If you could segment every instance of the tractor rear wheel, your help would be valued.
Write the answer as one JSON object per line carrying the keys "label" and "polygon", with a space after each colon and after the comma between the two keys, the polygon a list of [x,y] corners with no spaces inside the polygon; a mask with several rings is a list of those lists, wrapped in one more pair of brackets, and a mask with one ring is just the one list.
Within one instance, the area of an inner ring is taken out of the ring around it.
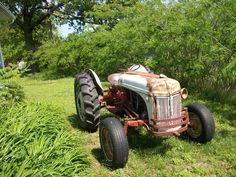
{"label": "tractor rear wheel", "polygon": [[99,129],[99,136],[101,147],[106,158],[114,167],[124,167],[127,162],[128,158],[128,152],[129,150],[127,137],[124,131],[124,129],[122,125],[118,119],[111,117],[109,117],[102,120],[101,121]]}
{"label": "tractor rear wheel", "polygon": [[212,137],[213,138],[215,131],[215,123],[213,118],[208,108],[203,105],[197,104],[194,103],[187,106],[189,115],[190,124],[187,131],[188,134],[192,139],[197,141],[198,142],[205,143],[211,141]]}
{"label": "tractor rear wheel", "polygon": [[92,78],[89,73],[85,72],[81,73],[80,73],[75,76],[74,87],[75,102],[76,106],[78,121],[81,127],[90,132],[95,132],[97,129],[99,121],[100,115],[100,104],[98,98],[98,93],[95,85]]}

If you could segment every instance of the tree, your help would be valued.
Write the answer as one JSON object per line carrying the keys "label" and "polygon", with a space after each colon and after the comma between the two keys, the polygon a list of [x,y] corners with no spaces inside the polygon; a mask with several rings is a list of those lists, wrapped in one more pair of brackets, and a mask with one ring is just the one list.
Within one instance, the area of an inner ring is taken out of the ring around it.
{"label": "tree", "polygon": [[[43,26],[48,25],[48,21],[53,24],[58,18],[58,22],[62,23],[64,22],[76,20],[80,26],[84,24],[84,12],[91,8],[96,1],[80,1],[72,0],[74,1],[64,0],[30,0],[32,1],[24,0],[1,0],[2,3],[9,7],[10,11],[16,16],[16,20],[12,26],[18,29],[23,33],[26,50],[32,52],[36,50],[38,46],[38,42],[35,37],[36,32],[39,28]],[[30,61],[32,57],[29,57]]]}
{"label": "tree", "polygon": [[108,27],[105,29],[110,30],[121,20],[128,17],[129,12],[130,14],[130,9],[139,1],[135,0],[125,0],[127,1],[121,0],[101,0],[96,2],[98,2],[98,3],[94,5],[92,9],[87,13],[86,14],[86,22],[90,24],[101,25],[105,25]]}
{"label": "tree", "polygon": [[8,0],[4,0],[6,1],[2,1],[5,5],[9,7],[9,8],[13,13],[16,17],[15,23],[14,24],[23,32],[25,41],[26,49],[34,51],[36,47],[33,35],[34,30],[40,25],[48,18],[52,15],[55,10],[60,8],[61,4],[60,3],[56,4],[50,3],[50,4],[46,1],[42,1],[36,0],[32,1],[22,0],[14,1]]}

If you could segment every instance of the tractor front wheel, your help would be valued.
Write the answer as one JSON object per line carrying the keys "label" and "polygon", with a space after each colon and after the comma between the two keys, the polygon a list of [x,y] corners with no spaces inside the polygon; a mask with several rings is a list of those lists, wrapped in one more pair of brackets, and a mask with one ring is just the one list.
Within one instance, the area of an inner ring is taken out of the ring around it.
{"label": "tractor front wheel", "polygon": [[114,167],[124,167],[127,162],[128,158],[128,152],[129,150],[127,137],[124,131],[124,129],[122,125],[118,119],[111,117],[101,120],[99,130],[99,136],[101,147],[106,158]]}
{"label": "tractor front wheel", "polygon": [[215,131],[215,123],[213,118],[208,108],[203,105],[197,104],[194,103],[187,106],[189,115],[190,124],[187,131],[188,135],[194,140],[198,142],[205,143],[211,141],[212,137],[213,138]]}

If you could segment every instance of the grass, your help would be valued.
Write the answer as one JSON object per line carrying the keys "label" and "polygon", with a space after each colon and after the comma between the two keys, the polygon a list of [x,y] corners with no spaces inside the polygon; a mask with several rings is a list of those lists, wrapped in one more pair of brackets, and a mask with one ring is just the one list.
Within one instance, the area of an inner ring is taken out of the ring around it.
{"label": "grass", "polygon": [[7,110],[0,109],[0,118],[1,122],[0,129],[0,174],[3,176],[16,176],[20,177],[31,176],[74,176],[79,174],[88,167],[88,163],[86,152],[81,148],[80,141],[68,130],[68,123],[63,118],[62,113],[59,109],[47,104],[29,103],[25,103],[20,105],[14,105]]}
{"label": "grass", "polygon": [[[98,132],[90,134],[80,129],[77,124],[75,112],[73,92],[73,78],[67,78],[55,80],[45,80],[25,78],[18,81],[24,88],[26,95],[26,99],[32,102],[39,102],[57,107],[62,111],[59,119],[63,119],[65,124],[69,124],[69,129],[64,129],[64,133],[67,131],[71,133],[75,139],[77,138],[82,141],[75,146],[80,146],[88,155],[90,166],[80,173],[81,176],[137,176],[235,176],[236,172],[236,113],[235,107],[207,101],[192,97],[184,104],[192,102],[201,102],[208,106],[212,112],[216,122],[216,133],[214,139],[209,143],[205,144],[201,144],[190,141],[186,136],[176,137],[172,136],[163,138],[157,138],[149,136],[142,128],[130,130],[128,136],[130,150],[129,153],[129,160],[125,168],[119,169],[113,169],[106,161],[103,156],[99,143]],[[52,117],[58,120],[58,118]]]}

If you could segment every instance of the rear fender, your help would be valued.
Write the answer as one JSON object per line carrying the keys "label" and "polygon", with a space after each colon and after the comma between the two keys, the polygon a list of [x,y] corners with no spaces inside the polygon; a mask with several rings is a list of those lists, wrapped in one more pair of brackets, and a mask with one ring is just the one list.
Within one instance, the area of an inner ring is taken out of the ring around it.
{"label": "rear fender", "polygon": [[93,79],[95,85],[98,93],[99,95],[103,95],[103,90],[101,82],[99,78],[95,72],[91,69],[88,70],[88,71]]}

